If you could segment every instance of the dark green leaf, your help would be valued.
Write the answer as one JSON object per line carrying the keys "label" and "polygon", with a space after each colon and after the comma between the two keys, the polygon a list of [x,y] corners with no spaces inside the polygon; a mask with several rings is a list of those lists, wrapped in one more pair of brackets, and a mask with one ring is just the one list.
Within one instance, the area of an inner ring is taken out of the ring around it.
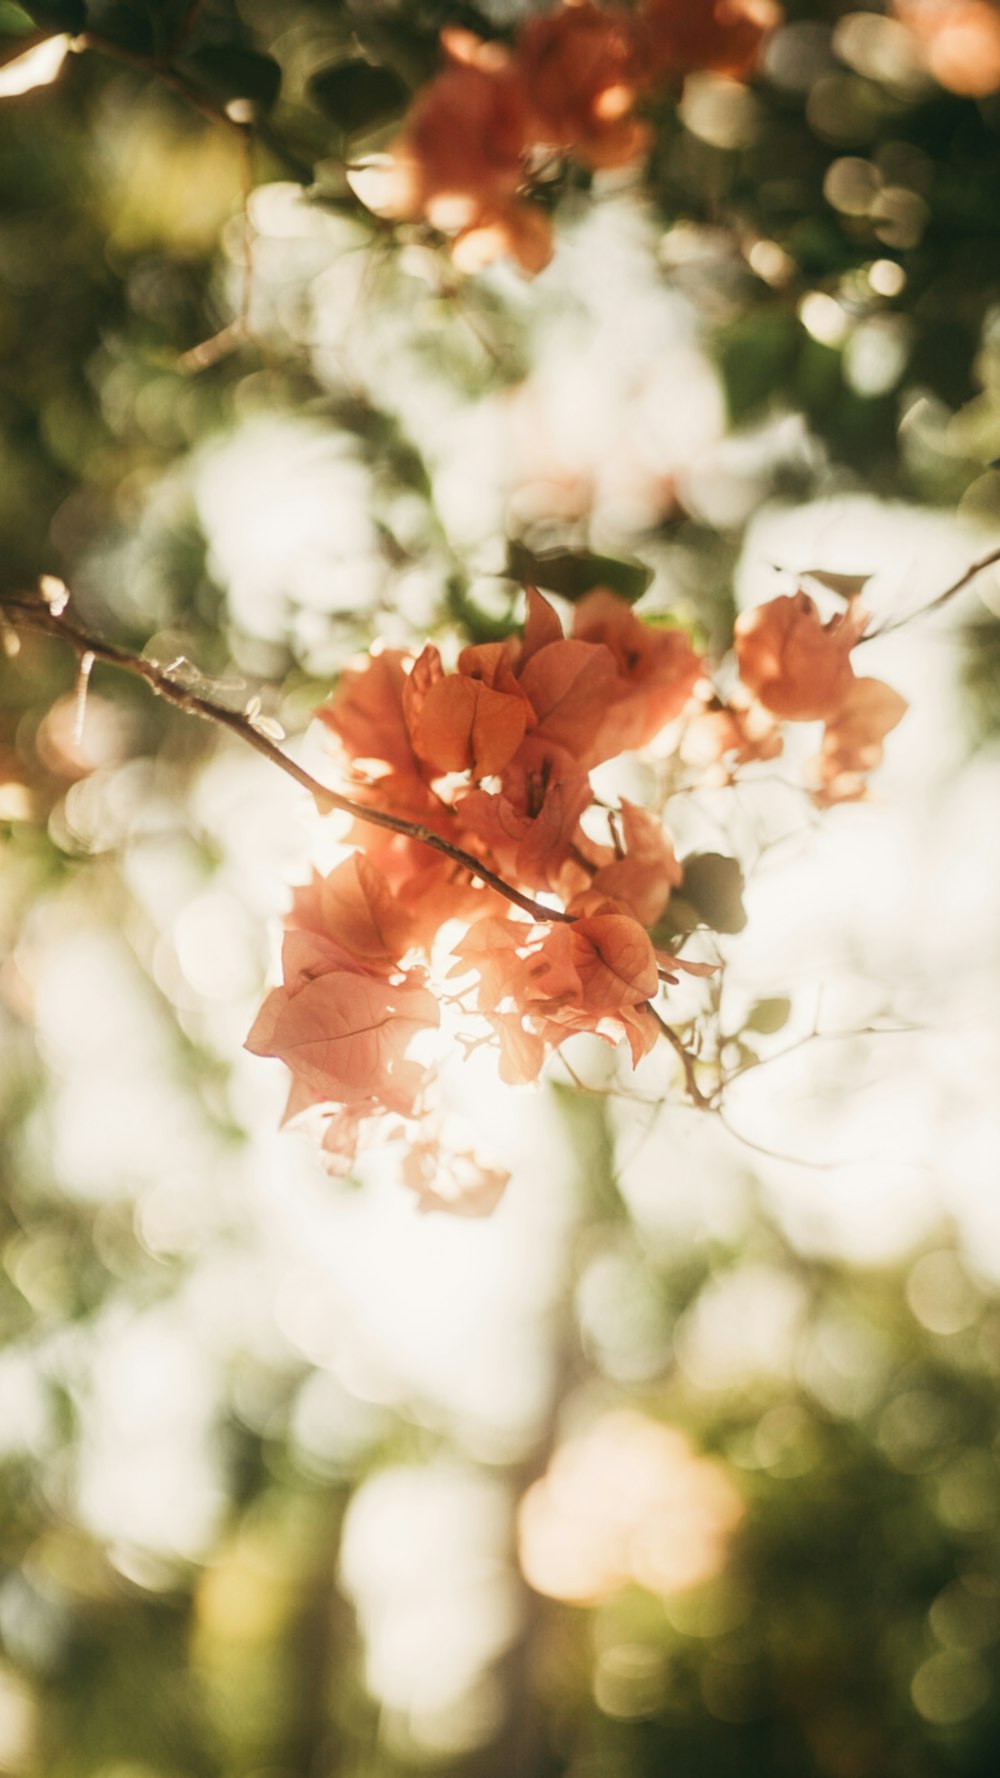
{"label": "dark green leaf", "polygon": [[81,12],[86,11],[86,26],[139,55],[154,55],[157,49],[157,35],[153,15],[143,0],[88,0],[79,7]]}
{"label": "dark green leaf", "polygon": [[695,909],[700,922],[716,932],[737,933],[744,929],[747,918],[742,898],[744,882],[741,866],[736,859],[715,853],[692,854],[681,862],[684,873],[681,899]]}
{"label": "dark green leaf", "polygon": [[188,74],[209,93],[224,104],[239,99],[247,100],[262,111],[269,110],[277,97],[281,82],[281,69],[272,57],[234,45],[211,45],[198,50],[186,58],[178,65],[181,72]]}
{"label": "dark green leaf", "polygon": [[316,105],[348,136],[381,124],[401,114],[408,102],[409,92],[403,80],[391,69],[375,66],[362,58],[330,66],[317,72],[309,82],[309,92]]}
{"label": "dark green leaf", "polygon": [[643,595],[653,581],[653,571],[640,561],[607,557],[580,550],[555,550],[536,553],[519,542],[511,540],[508,545],[507,572],[511,579],[557,593],[571,602],[578,601],[595,588],[607,588],[632,604]]}
{"label": "dark green leaf", "polygon": [[[33,32],[34,20],[26,11],[11,0],[0,0],[0,35],[5,38],[20,38]],[[10,52],[17,53],[17,45],[5,44],[3,48],[4,60]]]}
{"label": "dark green leaf", "polygon": [[752,1008],[747,1018],[745,1028],[766,1035],[772,1035],[782,1029],[787,1022],[791,1009],[791,1001],[786,995],[759,1000]]}
{"label": "dark green leaf", "polygon": [[802,331],[795,316],[766,307],[747,312],[717,336],[715,347],[724,384],[730,417],[734,423],[742,423],[772,400],[776,392],[784,388],[795,366],[802,344]]}
{"label": "dark green leaf", "polygon": [[667,909],[659,921],[650,930],[650,938],[656,948],[669,951],[679,937],[695,930],[702,922],[697,909],[680,894],[674,893],[670,897]]}
{"label": "dark green leaf", "polygon": [[[27,0],[24,10],[36,24],[44,28],[51,27],[54,32],[81,32],[86,24],[86,8],[84,0],[48,0],[42,4],[37,4],[32,0]],[[10,26],[5,23],[3,29],[10,30]]]}
{"label": "dark green leaf", "polygon": [[426,84],[438,69],[440,52],[435,34],[396,16],[380,16],[374,7],[356,7],[352,21],[355,39],[372,63],[397,73],[411,92]]}
{"label": "dark green leaf", "polygon": [[510,635],[515,626],[513,613],[498,617],[483,610],[470,595],[464,583],[457,576],[449,580],[446,592],[448,610],[453,619],[460,624],[472,643],[478,644],[502,641]]}

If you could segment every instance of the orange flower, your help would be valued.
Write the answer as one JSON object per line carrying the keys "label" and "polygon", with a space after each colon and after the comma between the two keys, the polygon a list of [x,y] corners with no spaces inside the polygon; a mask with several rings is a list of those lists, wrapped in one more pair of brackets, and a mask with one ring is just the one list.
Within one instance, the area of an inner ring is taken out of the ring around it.
{"label": "orange flower", "polygon": [[578,831],[579,820],[592,795],[587,775],[573,754],[537,735],[529,735],[502,774],[500,791],[495,794],[476,788],[460,798],[455,810],[464,828],[474,835],[479,852],[484,848],[501,873],[532,889],[555,888]]}
{"label": "orange flower", "polygon": [[533,276],[545,268],[553,254],[552,224],[548,216],[537,204],[514,201],[505,205],[481,210],[474,221],[454,238],[451,251],[454,263],[462,272],[475,273],[499,258],[509,257],[515,260],[526,275]]}
{"label": "orange flower", "polygon": [[601,866],[593,876],[592,889],[620,904],[644,926],[654,925],[666,906],[671,888],[681,884],[683,874],[669,837],[658,820],[648,812],[623,799],[620,818],[625,842],[624,855]]}
{"label": "orange flower", "polygon": [[785,720],[817,720],[833,717],[848,698],[854,678],[849,656],[868,620],[855,601],[846,610],[824,626],[813,600],[801,590],[792,596],[781,596],[742,615],[736,623],[736,649],[742,681],[765,708]]}
{"label": "orange flower", "polygon": [[617,669],[617,683],[613,689],[606,714],[590,746],[592,760],[606,759],[624,750],[643,747],[683,710],[702,672],[702,663],[681,629],[657,629],[640,622],[626,602],[607,590],[596,589],[579,602],[574,614],[574,637],[603,645],[610,653]]}
{"label": "orange flower", "polygon": [[460,672],[444,675],[438,650],[428,644],[415,664],[402,699],[415,753],[437,774],[468,771],[475,780],[501,772],[516,752],[535,713],[511,672],[509,653],[501,643],[484,648],[466,648],[460,658]]}
{"label": "orange flower", "polygon": [[686,725],[680,746],[685,760],[707,772],[716,767],[715,775],[705,781],[731,783],[735,766],[773,759],[781,755],[783,743],[777,718],[760,703],[752,699],[743,687],[737,686],[728,701],[724,702],[710,690],[702,706]]}
{"label": "orange flower", "polygon": [[670,74],[703,70],[742,79],[752,73],[764,35],[782,19],[781,8],[769,0],[645,0],[637,19],[637,29],[649,79],[656,80]]}
{"label": "orange flower", "polygon": [[484,42],[466,30],[443,31],[441,41],[452,63],[418,95],[392,151],[396,174],[380,208],[387,214],[405,218],[425,217],[433,226],[456,234],[455,251],[463,269],[473,270],[506,252],[514,255],[527,272],[540,271],[551,255],[551,238],[547,218],[533,206],[516,201],[525,178],[524,159],[530,145],[529,112],[521,76],[507,52],[498,44]]}
{"label": "orange flower", "polygon": [[896,0],[895,13],[917,38],[930,72],[941,85],[957,94],[974,97],[986,96],[1000,88],[1000,12],[987,0]]}
{"label": "orange flower", "polygon": [[533,134],[539,142],[572,152],[586,165],[596,168],[622,166],[646,151],[650,132],[631,115],[638,90],[629,14],[602,11],[588,0],[568,0],[560,10],[529,20],[518,33],[517,59],[531,113]]}
{"label": "orange flower", "polygon": [[908,707],[905,699],[887,684],[875,678],[854,679],[847,701],[826,727],[820,753],[813,765],[814,800],[822,807],[841,802],[866,800],[867,795],[867,775],[882,762],[885,738],[900,722]]}

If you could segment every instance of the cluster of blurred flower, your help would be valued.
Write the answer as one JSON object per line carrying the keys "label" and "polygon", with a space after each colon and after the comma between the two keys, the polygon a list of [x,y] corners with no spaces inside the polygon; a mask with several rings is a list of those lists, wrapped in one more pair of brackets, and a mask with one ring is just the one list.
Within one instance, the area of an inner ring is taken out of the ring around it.
{"label": "cluster of blurred flower", "polygon": [[820,805],[860,800],[867,795],[867,776],[881,762],[885,737],[900,722],[907,706],[900,694],[879,679],[856,677],[849,655],[867,628],[868,616],[855,597],[844,611],[824,625],[813,600],[801,588],[795,595],[780,597],[747,613],[738,621],[736,637],[741,679],[757,703],[738,709],[736,739],[742,758],[769,757],[781,748],[773,732],[761,722],[761,708],[773,719],[825,722],[820,754],[813,762],[810,775],[815,799]]}
{"label": "cluster of blurred flower", "polygon": [[[595,795],[590,771],[624,752],[644,749],[670,725],[694,727],[703,762],[717,774],[781,752],[780,721],[825,721],[825,736],[812,779],[820,803],[858,799],[906,702],[880,680],[856,678],[849,656],[868,624],[856,597],[825,625],[807,593],[778,598],[744,615],[735,634],[741,685],[728,703],[715,694],[707,666],[681,629],[646,625],[616,594],[597,588],[578,602],[568,638],[553,607],[530,588],[523,636],[464,648],[450,673],[433,643],[414,658],[386,648],[345,672],[320,715],[341,744],[353,797],[371,811],[351,831],[357,850],[332,872],[296,892],[283,944],[283,983],[268,996],[247,1042],[253,1053],[284,1059],[294,1077],[287,1116],[319,1109],[326,1122],[324,1144],[336,1171],[349,1169],[360,1139],[388,1114],[410,1123],[408,1180],[427,1208],[444,1206],[435,1072],[412,1055],[413,1039],[440,1026],[447,1006],[456,1020],[455,1038],[468,1052],[491,1040],[499,1045],[501,1078],[509,1084],[535,1081],[548,1055],[581,1031],[628,1044],[633,1066],[655,1046],[665,1026],[651,1003],[678,972],[711,975],[714,964],[678,958],[659,922],[685,871],[658,814],[624,800],[612,810]],[[477,1171],[465,1154],[449,1207],[492,1209],[504,1179]]]}
{"label": "cluster of blurred flower", "polygon": [[620,168],[641,159],[651,141],[650,127],[635,114],[640,102],[691,72],[704,70],[741,80],[752,71],[764,34],[781,16],[772,0],[643,0],[637,8],[602,7],[585,0],[566,0],[553,11],[524,22],[511,49],[452,26],[440,36],[448,66],[417,96],[391,154],[391,167],[378,207],[397,218],[423,218],[452,237],[452,255],[462,269],[471,271],[508,254],[530,275],[544,268],[552,253],[551,224],[544,208],[524,198],[534,176],[553,157],[570,156],[590,170]]}
{"label": "cluster of blurred flower", "polygon": [[1000,88],[1000,10],[989,0],[895,0],[894,9],[897,17],[911,32],[929,72],[942,86],[955,93],[971,97],[984,97]]}

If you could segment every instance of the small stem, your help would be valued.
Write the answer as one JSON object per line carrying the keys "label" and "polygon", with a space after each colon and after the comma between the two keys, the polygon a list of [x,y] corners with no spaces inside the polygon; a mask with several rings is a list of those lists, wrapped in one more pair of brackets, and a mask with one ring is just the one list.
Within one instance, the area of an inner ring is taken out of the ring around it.
{"label": "small stem", "polygon": [[280,140],[265,120],[259,119],[252,125],[237,119],[170,64],[170,49],[162,57],[134,50],[102,32],[87,30],[73,39],[73,48],[78,51],[91,50],[153,76],[207,119],[247,138],[253,133],[296,180],[305,186],[311,185],[314,176],[311,164]]}
{"label": "small stem", "polygon": [[1000,562],[1000,546],[970,565],[959,578],[924,606],[909,614],[884,623],[876,629],[867,631],[855,646],[890,633],[905,626],[916,619],[921,618],[940,608],[965,589],[984,571]]}
{"label": "small stem", "polygon": [[651,1012],[662,1033],[681,1061],[688,1095],[692,1102],[699,1110],[714,1112],[718,1109],[712,1098],[703,1094],[697,1080],[694,1058],[676,1031],[669,1026],[655,1006],[647,1002]]}
{"label": "small stem", "polygon": [[182,51],[193,29],[205,0],[190,0],[180,17],[165,52],[165,60],[171,61]]}
{"label": "small stem", "polygon": [[250,316],[253,276],[253,247],[254,233],[250,212],[252,185],[252,167],[250,136],[244,131],[239,142],[241,209],[241,227],[242,279],[240,305],[236,326],[241,338],[250,339]]}
{"label": "small stem", "polygon": [[[0,613],[5,626],[28,629],[67,643],[79,658],[78,699],[85,690],[93,665],[97,660],[142,679],[156,695],[181,710],[232,732],[309,792],[321,815],[339,810],[362,822],[398,833],[444,855],[540,923],[574,923],[575,916],[543,904],[509,884],[474,855],[422,825],[397,815],[360,804],[320,783],[255,726],[245,713],[228,709],[178,683],[169,672],[152,661],[90,635],[43,599],[6,600]],[[655,1021],[681,1060],[689,1097],[700,1110],[715,1110],[713,1102],[700,1091],[691,1054],[654,1006],[649,1005]]]}
{"label": "small stem", "polygon": [[221,107],[169,66],[164,58],[135,50],[102,32],[87,30],[73,39],[76,51],[91,50],[158,78],[168,88],[183,98],[210,121],[244,133],[248,126],[235,120]]}
{"label": "small stem", "polygon": [[87,697],[91,672],[96,658],[91,650],[80,655],[75,698],[73,737],[74,745],[78,747],[82,744],[85,721]]}
{"label": "small stem", "polygon": [[365,806],[325,786],[281,750],[269,737],[259,731],[244,714],[224,707],[178,683],[169,673],[152,661],[94,637],[42,602],[7,601],[4,606],[5,620],[15,627],[27,628],[68,643],[82,662],[88,656],[143,679],[156,694],[179,709],[230,730],[309,792],[322,815],[337,810],[347,813],[357,820],[402,834],[451,859],[539,922],[572,922],[574,917],[559,909],[548,907],[510,885],[475,856],[424,826],[388,812]]}

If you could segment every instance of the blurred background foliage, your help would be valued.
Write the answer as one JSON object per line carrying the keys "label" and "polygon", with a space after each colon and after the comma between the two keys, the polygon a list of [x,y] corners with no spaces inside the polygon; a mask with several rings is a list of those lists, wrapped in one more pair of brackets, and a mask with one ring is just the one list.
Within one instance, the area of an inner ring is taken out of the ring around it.
{"label": "blurred background foliage", "polygon": [[[0,1153],[0,1401],[0,1772],[54,1778],[399,1778],[425,1770],[467,1776],[905,1778],[993,1774],[1000,1746],[999,1252],[966,1179],[995,1190],[995,1159],[955,1162],[959,1184],[865,1241],[791,1211],[764,1157],[657,1112],[639,1135],[628,1103],[556,1089],[517,1118],[484,1088],[482,1117],[515,1144],[512,1196],[488,1226],[417,1222],[391,1177],[335,1186],[277,1125],[282,1085],[239,1051],[267,966],[267,928],[304,856],[300,804],[205,730],[100,671],[79,733],[72,660],[55,645],[28,639],[0,662]],[[760,511],[827,510],[873,495],[902,515],[892,546],[904,568],[958,509],[960,566],[1000,516],[1000,95],[951,92],[928,74],[909,31],[885,8],[790,0],[752,87],[699,75],[652,107],[656,144],[645,172],[553,172],[557,258],[533,284],[504,267],[464,280],[425,225],[381,223],[356,198],[345,168],[391,142],[412,92],[435,71],[442,24],[508,35],[531,6],[406,0],[0,1],[0,592],[63,576],[80,621],[264,709],[297,738],[343,660],[375,638],[490,637],[515,624],[524,565],[569,597],[597,575],[721,649],[732,633],[734,575]],[[945,717],[990,761],[1000,719],[998,601],[976,605]],[[946,949],[969,915],[958,862],[919,933]],[[19,57],[58,38],[63,65],[19,92]],[[792,1003],[770,999],[749,1042],[766,1054]],[[968,1050],[941,1095],[962,1119]]]}

